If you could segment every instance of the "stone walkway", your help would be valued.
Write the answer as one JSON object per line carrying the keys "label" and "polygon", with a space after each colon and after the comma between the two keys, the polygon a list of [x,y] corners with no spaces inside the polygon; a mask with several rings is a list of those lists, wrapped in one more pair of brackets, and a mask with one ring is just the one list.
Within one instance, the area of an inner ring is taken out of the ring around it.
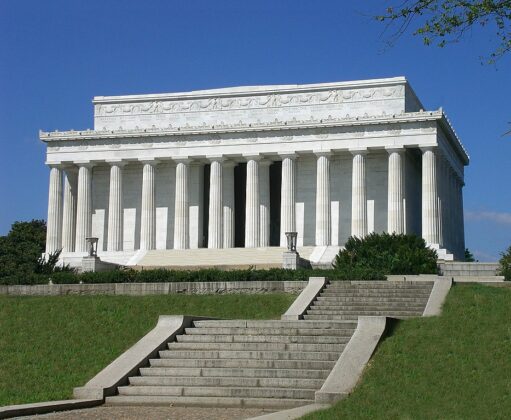
{"label": "stone walkway", "polygon": [[87,409],[68,411],[20,418],[18,419],[57,420],[72,420],[76,419],[85,420],[136,420],[140,419],[145,420],[236,420],[247,419],[271,412],[260,409],[216,408],[184,407],[140,407],[136,406],[116,407],[108,407],[104,406]]}

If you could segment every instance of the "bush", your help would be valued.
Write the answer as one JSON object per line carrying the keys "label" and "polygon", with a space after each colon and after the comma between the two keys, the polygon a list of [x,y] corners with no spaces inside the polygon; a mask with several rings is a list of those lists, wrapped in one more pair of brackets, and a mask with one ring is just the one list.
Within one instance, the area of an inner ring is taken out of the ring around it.
{"label": "bush", "polygon": [[506,252],[501,253],[501,258],[499,262],[500,264],[500,275],[504,276],[506,281],[511,281],[511,245],[506,251]]}
{"label": "bush", "polygon": [[235,281],[239,282],[248,281],[306,281],[311,277],[326,277],[332,280],[375,280],[386,279],[383,274],[371,268],[351,267],[343,270],[323,269],[307,269],[291,270],[276,268],[265,270],[257,270],[253,269],[237,270],[202,269],[198,270],[180,270],[158,269],[145,270],[121,269],[103,272],[90,272],[78,274],[66,271],[43,274],[30,273],[32,274],[14,275],[0,278],[0,284],[14,285],[19,284],[29,285],[40,284],[48,284],[50,281],[55,284],[102,283],[148,283],[171,282],[214,282]]}
{"label": "bush", "polygon": [[345,246],[336,257],[334,264],[334,268],[339,271],[360,270],[367,270],[375,273],[411,275],[418,274],[437,274],[437,252],[427,247],[424,239],[414,235],[380,233],[381,234],[372,233],[363,238],[350,237]]}

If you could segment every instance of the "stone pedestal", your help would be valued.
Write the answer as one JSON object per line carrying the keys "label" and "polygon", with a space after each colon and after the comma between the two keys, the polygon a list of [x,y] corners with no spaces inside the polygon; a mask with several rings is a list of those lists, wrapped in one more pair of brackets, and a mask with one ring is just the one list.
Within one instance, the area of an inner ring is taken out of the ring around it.
{"label": "stone pedestal", "polygon": [[299,252],[289,251],[285,251],[283,254],[283,263],[282,268],[287,269],[295,270],[299,268],[310,268],[310,262],[300,257]]}
{"label": "stone pedestal", "polygon": [[102,261],[101,261],[99,257],[95,256],[87,256],[82,258],[82,272],[92,272],[109,271],[113,270],[119,265]]}

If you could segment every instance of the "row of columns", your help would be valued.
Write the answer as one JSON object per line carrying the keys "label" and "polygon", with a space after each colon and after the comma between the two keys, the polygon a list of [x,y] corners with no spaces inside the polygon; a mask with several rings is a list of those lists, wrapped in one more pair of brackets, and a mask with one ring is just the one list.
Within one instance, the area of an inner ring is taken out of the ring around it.
{"label": "row of columns", "polygon": [[[77,163],[79,168],[77,176],[73,171],[64,171],[58,166],[52,166],[50,173],[47,243],[47,252],[52,252],[61,248],[65,251],[86,252],[86,237],[91,234],[92,192],[92,165],[88,163]],[[454,249],[460,248],[464,242],[455,226],[462,226],[463,215],[462,206],[461,182],[452,170],[440,158],[435,148],[424,148],[422,152],[422,235],[428,244],[441,246],[445,244]],[[220,156],[211,158],[209,196],[208,248],[229,248],[234,246],[234,163]],[[247,156],[245,235],[245,247],[268,247],[270,238],[270,205],[269,166],[271,162],[257,156]],[[388,148],[388,232],[405,233],[404,182],[404,148]],[[331,152],[315,152],[317,159],[316,186],[316,246],[326,246],[331,244],[330,161]],[[177,159],[176,163],[174,235],[174,249],[189,249],[190,159]],[[368,231],[367,212],[366,149],[353,150],[351,236],[364,237]],[[158,160],[143,161],[140,239],[140,249],[148,250],[156,248],[155,166]],[[123,251],[122,171],[124,162],[110,162],[110,177],[107,251]],[[296,154],[282,155],[281,203],[281,229],[280,246],[286,246],[285,232],[296,231]],[[443,182],[438,182],[438,170],[446,172],[441,174]]]}

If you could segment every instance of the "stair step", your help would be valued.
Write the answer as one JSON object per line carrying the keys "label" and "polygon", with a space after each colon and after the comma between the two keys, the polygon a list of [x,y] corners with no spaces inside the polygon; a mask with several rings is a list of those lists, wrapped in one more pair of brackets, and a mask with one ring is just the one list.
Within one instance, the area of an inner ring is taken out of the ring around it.
{"label": "stair step", "polygon": [[327,368],[322,370],[316,369],[275,369],[253,368],[184,368],[180,367],[172,368],[166,368],[150,367],[140,369],[141,376],[167,376],[178,377],[182,376],[193,377],[241,377],[264,378],[297,378],[320,379],[326,379],[330,372]]}
{"label": "stair step", "polygon": [[265,321],[251,320],[204,320],[200,321],[194,321],[194,326],[200,328],[255,328],[264,329],[266,328],[271,329],[278,328],[301,329],[332,329],[352,327],[357,327],[353,323],[340,321],[341,322],[318,322],[310,321],[306,322],[302,321],[291,321],[269,320]]}
{"label": "stair step", "polygon": [[378,312],[358,313],[356,312],[351,314],[321,315],[310,315],[308,314],[304,315],[304,319],[311,320],[353,320],[358,319],[359,316],[383,316],[397,318],[406,318],[422,316],[422,312],[418,313],[404,313]]}
{"label": "stair step", "polygon": [[363,289],[367,290],[376,289],[392,289],[399,290],[403,289],[410,290],[417,290],[431,288],[434,282],[393,282],[385,281],[381,282],[375,281],[369,281],[361,283],[357,283],[340,281],[333,281],[325,286],[328,289],[340,289],[344,288],[351,289]]}
{"label": "stair step", "polygon": [[[236,351],[222,350],[218,351],[212,350],[164,350],[159,352],[161,358],[194,359],[194,358],[211,359],[217,358],[220,359],[253,359],[276,360],[319,360],[330,361],[337,360],[342,350],[341,348],[338,352],[307,352],[285,351]],[[328,318],[316,318],[319,319],[330,319]]]}
{"label": "stair step", "polygon": [[367,302],[373,302],[398,303],[418,303],[427,302],[427,297],[417,297],[399,296],[393,297],[371,296],[344,296],[338,297],[318,296],[315,302],[316,304],[319,303],[329,305],[341,303],[358,302],[362,299]]}
{"label": "stair step", "polygon": [[322,336],[318,335],[314,336],[310,335],[305,336],[301,335],[291,336],[293,335],[206,335],[190,334],[176,336],[177,342],[190,343],[274,343],[290,343],[313,344],[343,344],[349,341],[351,334],[347,334],[344,336],[338,336],[328,335]]}
{"label": "stair step", "polygon": [[421,305],[413,305],[408,306],[402,305],[359,305],[341,305],[333,307],[325,307],[321,305],[314,305],[308,310],[319,314],[324,312],[325,313],[336,313],[339,311],[348,311],[353,312],[362,311],[360,312],[369,311],[419,311],[424,310],[425,303]]}
{"label": "stair step", "polygon": [[331,370],[335,364],[335,360],[273,360],[251,359],[237,359],[233,358],[229,359],[210,359],[204,358],[200,359],[178,358],[167,358],[163,359],[159,358],[150,360],[151,367],[172,367],[195,368],[245,368],[268,369],[299,369]]}
{"label": "stair step", "polygon": [[264,335],[287,336],[305,335],[308,336],[351,336],[356,326],[356,322],[351,322],[345,325],[354,325],[352,326],[341,329],[329,329],[287,328],[262,329],[256,328],[186,328],[185,331],[186,335],[208,335],[212,334],[219,335],[242,335],[257,336]]}
{"label": "stair step", "polygon": [[323,385],[324,379],[288,378],[267,378],[235,377],[188,377],[180,376],[176,377],[160,376],[137,376],[129,378],[130,385],[134,386],[183,387],[238,387],[285,388],[317,390]]}
{"label": "stair step", "polygon": [[431,293],[430,291],[422,292],[400,291],[368,291],[366,290],[358,292],[356,291],[340,291],[326,290],[321,293],[319,297],[367,297],[398,298],[428,298]]}
{"label": "stair step", "polygon": [[173,342],[168,344],[169,350],[192,350],[190,351],[205,350],[234,351],[278,351],[283,352],[287,351],[300,352],[341,352],[345,345],[341,344],[315,344],[293,343],[262,343],[258,342],[242,343],[211,343],[203,342],[199,343],[183,342]]}
{"label": "stair step", "polygon": [[381,308],[423,308],[426,304],[428,300],[424,300],[421,302],[410,302],[412,303],[404,302],[367,302],[363,299],[351,302],[347,302],[336,304],[328,304],[321,302],[316,302],[311,305],[311,307],[320,309],[325,310],[334,310],[342,308],[348,308],[364,310],[364,309]]}
{"label": "stair step", "polygon": [[218,397],[187,397],[165,396],[121,396],[106,397],[106,405],[151,405],[155,406],[159,405],[164,406],[217,407],[224,407],[229,408],[233,407],[254,408],[262,408],[269,409],[274,408],[278,409],[291,408],[314,403],[314,399],[307,400],[303,399],[256,398],[240,398]]}
{"label": "stair step", "polygon": [[123,386],[118,388],[119,395],[144,396],[170,396],[213,397],[229,397],[252,398],[280,398],[303,399],[314,399],[315,395],[315,390],[301,389],[273,388],[251,387],[228,387],[180,386]]}

